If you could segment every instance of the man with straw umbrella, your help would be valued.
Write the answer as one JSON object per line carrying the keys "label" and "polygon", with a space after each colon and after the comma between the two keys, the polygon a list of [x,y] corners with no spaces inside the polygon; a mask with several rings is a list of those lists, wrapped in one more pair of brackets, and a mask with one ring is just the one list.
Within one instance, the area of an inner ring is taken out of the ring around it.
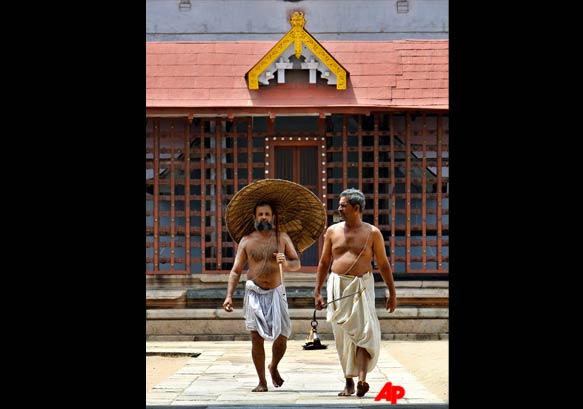
{"label": "man with straw umbrella", "polygon": [[265,361],[264,340],[272,341],[272,360],[268,367],[274,387],[280,387],[284,382],[278,371],[278,364],[286,352],[287,340],[291,333],[291,323],[285,290],[283,271],[298,271],[300,266],[299,254],[311,245],[319,238],[325,228],[326,216],[322,202],[308,189],[300,185],[289,181],[277,179],[265,179],[251,183],[235,194],[227,206],[225,220],[228,231],[238,246],[233,266],[229,276],[227,294],[222,307],[228,312],[233,312],[233,302],[232,297],[245,265],[248,265],[243,311],[246,327],[251,333],[252,357],[259,379],[259,384],[251,391],[258,392],[268,391],[265,375]]}

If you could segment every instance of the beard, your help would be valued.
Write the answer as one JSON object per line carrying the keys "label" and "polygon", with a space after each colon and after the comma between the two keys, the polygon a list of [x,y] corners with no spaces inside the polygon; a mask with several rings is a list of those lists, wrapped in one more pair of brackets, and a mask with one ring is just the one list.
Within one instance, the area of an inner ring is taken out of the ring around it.
{"label": "beard", "polygon": [[255,229],[258,231],[273,230],[273,224],[267,221],[263,221],[259,222],[260,221],[255,221],[254,226],[255,224]]}

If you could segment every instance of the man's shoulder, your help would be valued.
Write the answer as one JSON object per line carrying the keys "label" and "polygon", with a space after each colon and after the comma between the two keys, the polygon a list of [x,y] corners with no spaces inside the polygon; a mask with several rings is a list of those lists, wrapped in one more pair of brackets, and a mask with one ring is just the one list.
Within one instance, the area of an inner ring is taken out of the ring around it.
{"label": "man's shoulder", "polygon": [[375,233],[376,232],[381,233],[380,229],[376,226],[370,223],[364,222],[362,223],[369,226],[368,227],[367,229],[369,229],[371,233]]}
{"label": "man's shoulder", "polygon": [[332,232],[337,229],[345,227],[344,226],[345,222],[343,221],[341,222],[340,222],[333,224],[327,228],[327,232]]}
{"label": "man's shoulder", "polygon": [[254,240],[255,236],[255,232],[253,232],[247,235],[243,236],[239,244],[240,245],[244,244],[246,242]]}

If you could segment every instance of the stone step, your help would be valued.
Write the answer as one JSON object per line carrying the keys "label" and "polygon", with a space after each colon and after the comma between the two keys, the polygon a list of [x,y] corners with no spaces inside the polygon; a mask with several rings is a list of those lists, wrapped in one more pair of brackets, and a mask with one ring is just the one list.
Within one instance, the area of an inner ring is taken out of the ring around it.
{"label": "stone step", "polygon": [[187,301],[187,290],[162,289],[146,289],[146,308],[182,308],[186,307]]}
{"label": "stone step", "polygon": [[[213,285],[198,285],[193,288],[183,289],[146,289],[146,308],[212,308],[222,305],[226,292],[226,285],[213,283]],[[449,295],[448,283],[441,281],[401,281],[395,283],[397,290],[399,306],[406,306],[447,307]],[[311,308],[313,304],[313,282],[309,285],[299,281],[286,282],[286,292],[290,308]],[[388,290],[383,282],[375,282],[376,307],[383,307],[388,296]],[[233,300],[236,308],[242,307],[244,292],[243,282],[239,284],[233,295]],[[322,295],[326,298],[326,286],[322,290]]]}
{"label": "stone step", "polygon": [[[221,307],[212,309],[156,309],[146,310],[146,332],[147,340],[241,340],[248,339],[249,333],[245,328],[241,309],[237,308],[231,313],[227,313]],[[448,335],[449,329],[448,308],[400,307],[394,312],[389,314],[383,307],[376,310],[379,320],[383,339],[445,339]],[[308,336],[314,314],[314,309],[308,309],[290,308],[290,315],[292,322],[292,333],[289,339],[304,339]],[[332,331],[330,325],[326,320],[326,311],[317,311],[316,316],[318,333],[322,339],[332,339]]]}
{"label": "stone step", "polygon": [[[166,320],[187,319],[210,320],[239,320],[243,319],[243,314],[242,309],[235,309],[235,311],[229,313],[220,308],[212,309],[156,309],[146,310],[146,320]],[[423,318],[448,318],[449,309],[445,308],[402,307],[398,307],[393,313],[390,313],[383,308],[377,308],[376,312],[379,319]],[[313,317],[314,309],[300,309],[290,308],[289,311],[291,319],[310,319]],[[316,311],[316,316],[318,320],[325,319],[326,310]]]}

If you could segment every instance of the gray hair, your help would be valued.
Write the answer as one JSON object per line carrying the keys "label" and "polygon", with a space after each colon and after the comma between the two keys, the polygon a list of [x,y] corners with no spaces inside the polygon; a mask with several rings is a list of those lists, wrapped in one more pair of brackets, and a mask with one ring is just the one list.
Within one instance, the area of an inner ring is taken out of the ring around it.
{"label": "gray hair", "polygon": [[354,188],[350,188],[345,190],[340,193],[339,198],[343,197],[347,197],[348,201],[350,205],[355,206],[356,204],[360,205],[360,210],[363,211],[365,207],[365,197],[363,193],[359,190]]}

